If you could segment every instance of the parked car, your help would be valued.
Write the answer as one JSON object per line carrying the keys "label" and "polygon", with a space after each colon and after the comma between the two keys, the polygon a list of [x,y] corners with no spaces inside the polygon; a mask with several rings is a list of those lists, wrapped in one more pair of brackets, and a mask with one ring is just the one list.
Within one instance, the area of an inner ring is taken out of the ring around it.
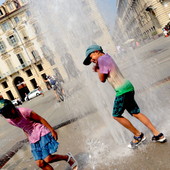
{"label": "parked car", "polygon": [[22,103],[21,99],[17,98],[19,99],[15,99],[11,101],[13,105],[17,106],[22,105]]}
{"label": "parked car", "polygon": [[40,95],[41,95],[41,90],[40,92],[38,88],[35,89],[27,94],[27,95],[24,100],[27,101]]}

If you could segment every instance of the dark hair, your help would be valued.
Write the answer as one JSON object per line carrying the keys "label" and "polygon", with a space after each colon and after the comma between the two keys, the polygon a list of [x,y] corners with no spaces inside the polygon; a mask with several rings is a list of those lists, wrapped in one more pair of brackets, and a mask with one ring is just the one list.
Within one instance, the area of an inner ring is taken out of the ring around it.
{"label": "dark hair", "polygon": [[10,100],[5,99],[1,99],[0,102],[0,114],[4,114],[9,112],[13,109],[15,109],[15,107]]}

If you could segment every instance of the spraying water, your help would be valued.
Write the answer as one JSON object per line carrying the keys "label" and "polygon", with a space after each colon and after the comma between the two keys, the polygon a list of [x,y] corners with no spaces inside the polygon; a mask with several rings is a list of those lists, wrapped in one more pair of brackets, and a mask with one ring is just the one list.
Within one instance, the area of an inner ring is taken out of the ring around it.
{"label": "spraying water", "polygon": [[[143,69],[143,65],[139,62],[143,61],[143,52],[141,55],[138,53],[133,54],[131,50],[131,55],[126,54],[126,58],[118,58],[115,54],[115,50],[114,43],[101,16],[99,11],[96,6],[95,1],[74,0],[70,1],[66,0],[52,0],[48,1],[42,0],[37,0],[31,3],[30,9],[35,16],[38,23],[41,29],[42,34],[44,38],[44,43],[52,53],[52,60],[54,60],[57,68],[61,73],[65,81],[65,87],[71,91],[71,96],[66,103],[66,106],[71,113],[85,115],[87,112],[94,113],[94,116],[85,118],[83,123],[78,126],[82,132],[82,136],[86,137],[84,144],[85,149],[89,154],[89,165],[93,170],[100,164],[112,164],[114,159],[120,157],[129,155],[131,152],[126,149],[126,146],[131,136],[130,132],[114,121],[113,121],[111,116],[114,94],[113,89],[106,83],[104,85],[99,82],[97,77],[91,70],[91,68],[83,67],[82,61],[84,60],[86,47],[96,43],[101,45],[110,55],[114,56],[116,61],[122,70],[125,76],[133,82],[138,91],[142,88],[147,89],[154,83],[162,77],[162,74],[157,70],[150,67],[149,78],[146,73],[149,69]],[[152,89],[144,93],[139,93],[136,98],[141,102],[140,106],[143,108],[145,104],[144,101],[148,103],[149,107],[144,110],[150,114],[151,109],[155,114],[161,111],[158,109],[153,109],[158,102],[156,95]],[[153,123],[157,123],[162,119],[157,119],[157,116],[148,115],[153,119]],[[148,64],[144,63],[146,67],[153,64],[158,65],[157,61],[154,62],[150,59]],[[138,128],[145,132],[144,126],[138,124]],[[73,109],[72,105],[75,101],[78,103]],[[139,72],[142,76],[141,80],[139,77]],[[139,122],[132,121],[135,125]],[[87,130],[83,128],[88,127]]]}

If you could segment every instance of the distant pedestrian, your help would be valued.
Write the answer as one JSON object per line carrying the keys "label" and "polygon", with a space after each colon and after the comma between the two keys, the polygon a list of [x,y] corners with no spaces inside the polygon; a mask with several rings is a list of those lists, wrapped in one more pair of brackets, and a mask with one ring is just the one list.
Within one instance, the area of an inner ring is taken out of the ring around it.
{"label": "distant pedestrian", "polygon": [[25,133],[30,143],[32,153],[37,166],[44,170],[53,170],[53,168],[50,164],[50,163],[64,160],[64,161],[68,162],[71,167],[73,170],[77,170],[78,166],[77,162],[71,153],[69,153],[65,155],[53,154],[57,151],[59,143],[57,142],[58,138],[57,132],[56,132],[46,120],[30,109],[26,108],[16,108],[9,100],[5,99],[1,99],[0,102],[0,114],[5,118],[6,118],[7,122],[13,125],[14,126],[21,128]]}
{"label": "distant pedestrian", "polygon": [[40,95],[44,96],[44,94],[42,88],[39,86],[37,86],[38,90],[40,91]]}
{"label": "distant pedestrian", "polygon": [[17,105],[22,105],[22,101],[19,97],[14,100],[17,102]]}
{"label": "distant pedestrian", "polygon": [[107,79],[114,89],[115,89],[116,93],[116,97],[114,103],[113,114],[112,114],[114,119],[116,120],[122,125],[129,130],[134,134],[134,138],[133,139],[130,143],[128,147],[133,148],[137,146],[143,141],[146,139],[146,138],[142,132],[135,128],[129,120],[122,116],[123,113],[125,109],[133,116],[142,122],[145,126],[149,128],[153,134],[152,141],[156,141],[161,143],[166,142],[166,139],[163,134],[158,131],[153,125],[151,122],[144,114],[140,113],[140,110],[134,98],[134,94],[135,94],[134,88],[131,82],[130,81],[125,79],[119,69],[115,62],[111,57],[110,55],[104,53],[102,47],[97,45],[92,45],[87,48],[86,53],[86,57],[83,63],[83,64],[87,65],[91,64],[91,62],[95,63],[93,70],[97,73],[100,80],[100,81],[104,83]]}
{"label": "distant pedestrian", "polygon": [[138,41],[136,41],[136,47],[139,47],[140,45]]}
{"label": "distant pedestrian", "polygon": [[24,97],[25,101],[29,101],[30,100],[27,93],[25,93],[25,99]]}
{"label": "distant pedestrian", "polygon": [[168,31],[165,29],[163,29],[164,36],[167,37],[168,37]]}
{"label": "distant pedestrian", "polygon": [[60,88],[61,90],[61,92],[64,96],[64,89],[62,87],[59,79],[52,77],[54,76],[49,76],[49,74],[46,78],[48,79],[43,81],[48,82],[49,82],[51,86],[54,91],[55,96],[58,102],[62,102],[61,101],[59,94],[57,93],[57,89]]}

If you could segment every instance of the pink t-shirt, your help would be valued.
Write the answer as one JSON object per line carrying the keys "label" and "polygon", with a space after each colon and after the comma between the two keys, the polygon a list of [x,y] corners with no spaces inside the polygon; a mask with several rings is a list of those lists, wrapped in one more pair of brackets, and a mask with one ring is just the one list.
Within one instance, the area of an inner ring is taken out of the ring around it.
{"label": "pink t-shirt", "polygon": [[124,77],[120,71],[117,65],[113,59],[112,60],[111,56],[106,53],[106,54],[103,55],[98,58],[98,63],[100,71],[100,73],[107,74],[109,75],[107,79],[110,84],[111,84],[114,89],[115,89],[123,85],[125,82],[126,81]]}
{"label": "pink t-shirt", "polygon": [[34,143],[40,140],[40,137],[45,135],[49,133],[50,132],[49,129],[46,128],[43,124],[34,122],[31,120],[30,119],[30,115],[32,111],[31,109],[25,108],[16,108],[19,110],[20,114],[18,118],[12,119],[7,119],[8,122],[13,125],[22,129],[28,134],[28,138],[30,143]]}
{"label": "pink t-shirt", "polygon": [[106,54],[104,54],[98,58],[98,62],[100,73],[107,74],[108,74],[108,78],[107,79],[108,81],[112,86],[116,92],[116,96],[118,96],[128,92],[134,90],[134,88],[130,81],[125,79],[121,72],[120,71],[114,60],[112,59],[110,55]]}

